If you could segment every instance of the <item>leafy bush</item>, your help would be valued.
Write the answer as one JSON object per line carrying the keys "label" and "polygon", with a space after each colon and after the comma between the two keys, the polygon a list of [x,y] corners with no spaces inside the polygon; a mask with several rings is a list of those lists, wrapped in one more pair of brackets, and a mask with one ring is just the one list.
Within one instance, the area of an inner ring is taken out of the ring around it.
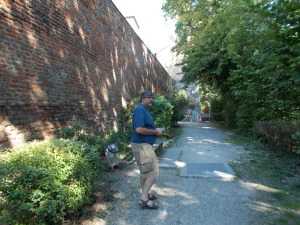
{"label": "leafy bush", "polygon": [[81,142],[76,142],[65,139],[58,139],[54,140],[48,140],[39,142],[35,141],[21,146],[13,148],[11,153],[7,153],[0,163],[0,193],[4,200],[4,207],[3,219],[6,224],[58,224],[64,217],[75,213],[85,204],[90,201],[90,197],[92,192],[92,180],[97,176],[103,167],[100,157],[96,149],[89,146]]}
{"label": "leafy bush", "polygon": [[185,118],[185,114],[182,112],[181,111],[182,107],[181,109],[179,101],[171,97],[167,98],[167,100],[171,103],[172,107],[172,113],[173,111],[171,119],[172,126],[176,125],[178,121],[180,121],[184,119]]}
{"label": "leafy bush", "polygon": [[222,113],[211,113],[212,120],[218,122],[222,123],[224,120]]}
{"label": "leafy bush", "polygon": [[224,123],[226,127],[231,128],[235,128],[236,126],[236,117],[237,105],[235,100],[233,99],[228,98],[224,103],[225,103],[224,107],[222,111],[222,115],[224,119]]}
{"label": "leafy bush", "polygon": [[252,128],[253,126],[254,117],[254,113],[253,113],[256,109],[257,108],[253,108],[249,105],[239,105],[236,114],[236,123],[238,128],[241,129],[245,129]]}
{"label": "leafy bush", "polygon": [[68,126],[63,128],[62,131],[62,138],[69,139],[76,141],[82,141],[95,148],[96,148],[99,153],[100,154],[104,154],[104,147],[106,143],[104,139],[99,136],[95,135],[91,132],[87,130],[85,125],[83,124],[82,124],[81,120],[77,119],[75,117],[68,121]]}
{"label": "leafy bush", "polygon": [[158,94],[156,95],[155,96],[155,100],[152,106],[152,107],[149,108],[149,110],[154,118],[156,127],[160,127],[165,128],[165,132],[167,133],[169,132],[172,125],[171,119],[172,119],[173,112],[172,110],[173,106],[172,105],[163,95]]}
{"label": "leafy bush", "polygon": [[84,142],[96,149],[100,153],[98,154],[104,155],[104,150],[107,145],[112,143],[117,142],[119,147],[120,153],[127,153],[128,148],[127,146],[131,136],[131,124],[129,130],[128,127],[124,127],[125,123],[121,120],[119,123],[119,127],[116,131],[112,126],[107,135],[103,138],[94,134],[90,131],[87,130],[85,125],[78,119],[72,118],[68,123],[68,127],[64,127],[62,130],[62,137],[73,140],[80,141]]}
{"label": "leafy bush", "polygon": [[190,101],[189,97],[186,91],[182,89],[177,89],[176,87],[173,91],[171,96],[167,95],[165,95],[166,99],[171,103],[173,107],[172,108],[173,113],[171,119],[172,125],[176,125],[178,121],[180,121],[184,119],[185,117],[185,110],[188,108]]}
{"label": "leafy bush", "polygon": [[300,154],[300,129],[298,129],[298,130],[292,137],[295,141],[296,145],[296,149],[295,150],[297,154]]}
{"label": "leafy bush", "polygon": [[[120,152],[121,153],[126,155],[128,152],[128,144],[130,141],[131,136],[129,137],[126,131],[120,126],[118,129],[119,130],[113,130],[115,129],[111,128],[109,133],[110,134],[106,135],[106,140],[109,144],[117,142],[118,143],[118,147]],[[131,131],[131,127],[130,130]],[[131,133],[133,132],[129,132]]]}
{"label": "leafy bush", "polygon": [[299,129],[295,124],[289,121],[261,121],[256,124],[256,129],[258,136],[261,140],[264,143],[276,150],[291,152],[295,152],[297,148],[297,141],[294,137]]}
{"label": "leafy bush", "polygon": [[65,138],[75,140],[83,139],[84,133],[83,133],[86,129],[86,128],[82,123],[82,122],[74,117],[69,121],[68,122],[68,126],[63,128],[62,131],[62,137]]}

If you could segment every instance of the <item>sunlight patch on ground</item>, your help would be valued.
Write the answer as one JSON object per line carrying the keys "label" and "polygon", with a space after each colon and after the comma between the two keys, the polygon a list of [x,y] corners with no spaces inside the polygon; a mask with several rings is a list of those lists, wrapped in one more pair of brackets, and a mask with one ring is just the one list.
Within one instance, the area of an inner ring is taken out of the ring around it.
{"label": "sunlight patch on ground", "polygon": [[[170,197],[180,197],[184,198],[186,202],[194,201],[194,197],[190,195],[185,192],[183,192],[170,188],[166,188],[160,187],[159,195],[167,197],[167,196]],[[173,186],[175,185],[172,183],[168,183],[167,181],[166,185]]]}
{"label": "sunlight patch on ground", "polygon": [[231,174],[218,171],[214,171],[214,173],[217,177],[221,178],[222,181],[233,181],[235,178],[235,176]]}
{"label": "sunlight patch on ground", "polygon": [[201,204],[200,203],[200,201],[199,200],[191,199],[188,200],[188,199],[184,200],[180,201],[182,202],[179,202],[185,205]]}
{"label": "sunlight patch on ground", "polygon": [[122,192],[117,192],[119,193],[115,193],[114,196],[115,198],[122,199],[126,199],[126,195]]}
{"label": "sunlight patch on ground", "polygon": [[279,208],[278,208],[265,202],[256,201],[252,207],[254,210],[261,212],[270,212],[279,214],[284,210]]}
{"label": "sunlight patch on ground", "polygon": [[227,145],[229,144],[225,142],[224,144],[224,141],[218,141],[210,139],[206,139],[196,140],[194,138],[190,137],[186,137],[189,142],[187,143],[194,143],[205,144],[209,143],[218,144]]}
{"label": "sunlight patch on ground", "polygon": [[265,186],[261,184],[252,183],[248,182],[240,182],[242,187],[243,187],[250,190],[256,190],[263,191],[271,193],[275,193],[280,191],[279,190]]}
{"label": "sunlight patch on ground", "polygon": [[187,177],[214,177],[224,179],[224,181],[229,181],[234,180],[235,177],[234,172],[231,168],[227,163],[204,163],[192,162],[188,162],[184,167],[180,168],[180,176]]}
{"label": "sunlight patch on ground", "polygon": [[203,152],[197,152],[197,154],[201,155],[205,155],[207,153]]}
{"label": "sunlight patch on ground", "polygon": [[185,162],[176,161],[175,164],[178,168],[184,167],[186,164]]}
{"label": "sunlight patch on ground", "polygon": [[128,174],[128,176],[133,177],[137,177],[135,176],[140,174],[140,172],[138,168],[137,166],[135,169]]}
{"label": "sunlight patch on ground", "polygon": [[194,141],[195,139],[191,137],[187,137],[188,140],[190,140]]}
{"label": "sunlight patch on ground", "polygon": [[165,210],[161,211],[160,211],[158,215],[158,219],[163,220],[165,220],[168,215],[167,211]]}

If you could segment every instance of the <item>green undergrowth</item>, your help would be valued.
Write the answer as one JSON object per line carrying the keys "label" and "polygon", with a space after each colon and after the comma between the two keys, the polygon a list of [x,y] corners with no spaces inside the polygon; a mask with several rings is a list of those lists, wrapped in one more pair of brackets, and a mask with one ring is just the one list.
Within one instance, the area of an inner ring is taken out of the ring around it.
{"label": "green undergrowth", "polygon": [[261,145],[258,141],[256,141],[250,138],[239,135],[229,135],[228,139],[227,140],[228,143],[236,145],[251,145],[257,147],[257,148],[262,147],[262,143]]}
{"label": "green undergrowth", "polygon": [[[240,145],[243,145],[247,153],[244,155],[237,161],[230,163],[230,165],[236,173],[238,183],[239,182],[248,182],[256,184],[260,193],[260,197],[257,201],[262,202],[265,207],[265,211],[261,211],[257,207],[257,211],[260,211],[261,218],[265,218],[266,224],[292,224],[300,224],[300,159],[299,155],[286,153],[279,154],[250,139],[235,135],[231,135],[228,140],[229,143]],[[257,220],[253,222],[256,224]]]}
{"label": "green undergrowth", "polygon": [[14,148],[9,152],[1,154],[0,169],[0,190],[1,204],[0,220],[5,224],[59,224],[66,218],[72,216],[77,215],[81,208],[93,201],[92,194],[94,190],[93,183],[95,179],[99,179],[106,167],[97,148],[87,145],[86,143],[64,139],[54,139],[56,140],[34,141]]}

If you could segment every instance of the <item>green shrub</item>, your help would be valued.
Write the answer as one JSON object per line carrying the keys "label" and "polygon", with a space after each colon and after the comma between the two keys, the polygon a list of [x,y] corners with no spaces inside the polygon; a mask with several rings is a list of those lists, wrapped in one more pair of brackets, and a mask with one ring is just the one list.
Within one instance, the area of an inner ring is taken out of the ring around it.
{"label": "green shrub", "polygon": [[108,133],[103,138],[94,134],[90,131],[87,130],[85,126],[80,119],[73,118],[68,122],[68,126],[62,129],[62,137],[65,138],[77,141],[81,141],[86,143],[96,149],[100,153],[98,154],[104,155],[104,150],[106,145],[116,142],[118,143],[118,146],[121,153],[127,152],[127,146],[130,141],[131,135],[131,127],[128,132],[128,127],[124,127],[125,123],[121,120],[118,125],[119,125],[116,131],[112,126]]}
{"label": "green shrub", "polygon": [[184,93],[187,93],[183,91],[185,90],[179,90],[175,89],[172,94],[173,95],[164,95],[165,99],[170,102],[172,106],[172,115],[171,120],[172,126],[176,125],[178,121],[180,121],[184,120],[185,116],[185,108],[186,110],[189,104],[189,100],[187,94],[185,97]]}
{"label": "green shrub", "polygon": [[236,122],[237,128],[241,130],[245,129],[246,130],[253,127],[254,121],[255,120],[254,115],[255,109],[253,106],[249,105],[239,105],[237,109],[236,116]]}
{"label": "green shrub", "polygon": [[171,119],[172,119],[173,112],[172,110],[173,106],[172,105],[163,95],[158,94],[156,95],[155,96],[155,100],[152,106],[152,107],[149,108],[149,110],[154,118],[156,127],[166,128],[165,129],[165,133],[167,133],[169,132],[172,125]]}
{"label": "green shrub", "polygon": [[297,132],[297,129],[299,132],[299,127],[298,127],[293,123],[289,121],[261,121],[256,124],[256,128],[257,134],[261,141],[276,150],[284,151],[289,152],[296,152],[296,149],[300,147],[298,146],[297,148],[297,140],[294,138]]}
{"label": "green shrub", "polygon": [[169,98],[167,96],[167,98],[171,103],[173,106],[172,110],[173,110],[172,122],[174,126],[179,121],[184,120],[186,111],[190,103],[190,98],[185,90],[181,89],[175,88]]}
{"label": "green shrub", "polygon": [[78,119],[74,117],[72,119],[68,121],[68,126],[63,128],[62,131],[62,137],[68,139],[78,140],[83,138],[84,134],[82,132],[86,130],[86,128],[79,119]]}
{"label": "green shrub", "polygon": [[212,120],[218,122],[222,123],[224,121],[223,114],[221,113],[211,113]]}
{"label": "green shrub", "polygon": [[99,136],[95,135],[91,132],[87,130],[85,125],[83,124],[81,120],[77,119],[75,117],[68,121],[68,125],[67,127],[63,127],[61,136],[66,139],[70,139],[76,141],[81,141],[86,143],[89,145],[94,147],[99,153],[103,155],[104,153],[104,146],[106,145],[106,141],[102,138]]}
{"label": "green shrub", "polygon": [[[108,144],[114,143],[116,142],[118,143],[118,147],[121,154],[127,154],[128,146],[128,145],[130,141],[131,136],[126,135],[126,131],[121,126],[117,129],[119,130],[113,130],[115,129],[111,128],[109,133],[110,134],[106,135],[106,140]],[[131,131],[130,133],[132,133]]]}
{"label": "green shrub", "polygon": [[0,194],[4,201],[3,212],[4,222],[7,224],[58,224],[64,217],[75,213],[85,204],[90,201],[90,197],[92,192],[92,180],[99,175],[103,165],[99,157],[97,150],[83,143],[64,139],[55,139],[57,140],[36,141],[17,147],[13,148],[11,153],[7,153],[0,163]]}
{"label": "green shrub", "polygon": [[295,141],[296,145],[296,149],[295,150],[297,154],[300,154],[300,129],[298,129],[298,130],[292,137]]}
{"label": "green shrub", "polygon": [[233,99],[228,98],[224,103],[225,104],[223,109],[222,110],[222,115],[224,119],[224,125],[228,128],[236,128],[236,118],[237,104],[235,100]]}

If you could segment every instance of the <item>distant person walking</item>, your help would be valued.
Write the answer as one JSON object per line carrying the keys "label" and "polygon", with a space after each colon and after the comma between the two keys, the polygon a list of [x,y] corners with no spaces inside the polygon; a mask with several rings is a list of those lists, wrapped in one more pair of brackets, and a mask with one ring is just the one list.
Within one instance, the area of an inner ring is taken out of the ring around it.
{"label": "distant person walking", "polygon": [[136,161],[139,167],[140,173],[140,181],[142,192],[139,204],[142,208],[151,209],[157,209],[158,205],[151,200],[155,200],[159,197],[149,193],[159,173],[159,169],[156,155],[152,145],[156,142],[156,137],[162,134],[163,130],[156,129],[153,118],[148,109],[153,104],[154,98],[154,94],[150,91],[146,90],[141,93],[140,100],[140,104],[137,105],[133,112],[132,117],[132,123],[133,133],[131,141],[132,150]]}

